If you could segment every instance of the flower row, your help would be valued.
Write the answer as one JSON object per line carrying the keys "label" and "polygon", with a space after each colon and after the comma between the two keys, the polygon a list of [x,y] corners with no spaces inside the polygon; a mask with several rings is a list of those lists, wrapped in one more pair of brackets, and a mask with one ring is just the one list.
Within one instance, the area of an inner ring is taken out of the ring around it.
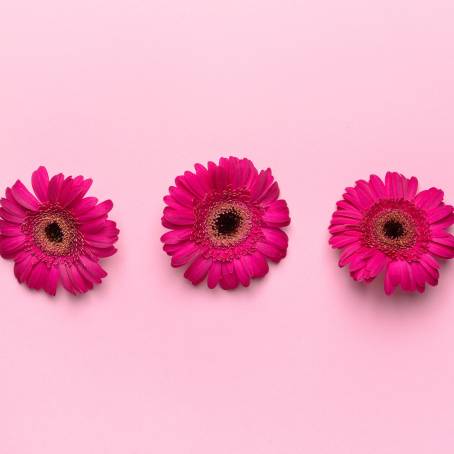
{"label": "flower row", "polygon": [[[278,262],[286,256],[289,236],[282,229],[291,223],[286,201],[279,198],[279,187],[270,169],[258,171],[249,159],[220,158],[218,165],[210,161],[206,167],[196,163],[194,172],[188,171],[177,177],[164,198],[163,226],[169,229],[161,239],[174,267],[186,266],[185,277],[196,285],[206,280],[209,288],[234,289],[240,285],[248,287],[253,278],[263,277],[269,270],[268,261]],[[331,246],[342,250],[339,266],[348,266],[352,277],[358,281],[370,282],[383,273],[385,293],[390,294],[399,286],[406,291],[425,291],[426,284],[437,285],[439,275],[438,259],[454,258],[454,238],[447,230],[454,222],[453,207],[443,202],[443,191],[433,188],[418,192],[418,180],[413,177],[409,179],[398,173],[388,172],[384,181],[373,174],[368,181],[362,180],[346,190],[333,215],[329,229]],[[32,174],[33,195],[20,180],[8,189],[0,202],[0,253],[3,258],[15,260],[14,270],[17,280],[31,288],[55,295],[60,284],[72,294],[86,293],[107,276],[99,261],[115,254],[119,231],[115,223],[107,217],[113,206],[110,200],[99,203],[95,197],[86,197],[93,181],[80,176],[73,178],[59,174],[50,178],[45,167],[41,167]]]}

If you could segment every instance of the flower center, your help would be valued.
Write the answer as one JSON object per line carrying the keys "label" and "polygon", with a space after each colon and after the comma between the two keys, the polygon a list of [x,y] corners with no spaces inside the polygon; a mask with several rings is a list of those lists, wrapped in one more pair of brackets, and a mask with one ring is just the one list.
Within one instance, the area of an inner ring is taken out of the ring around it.
{"label": "flower center", "polygon": [[408,201],[402,201],[382,200],[371,207],[365,216],[361,226],[363,245],[368,248],[377,249],[393,259],[402,259],[410,261],[415,260],[426,251],[428,242],[430,238],[430,231],[427,217],[424,212]]}
{"label": "flower center", "polygon": [[255,252],[257,242],[264,236],[261,228],[262,222],[262,211],[260,207],[250,201],[250,191],[244,188],[235,189],[228,187],[221,191],[214,191],[195,204],[194,209],[195,220],[191,239],[201,247],[205,256],[221,262],[229,262],[236,258]]}
{"label": "flower center", "polygon": [[84,246],[84,240],[77,223],[71,213],[61,207],[57,204],[49,204],[42,207],[38,212],[34,213],[28,217],[23,227],[24,232],[29,236],[31,243],[31,247],[35,247],[39,249],[42,254],[50,259],[50,257],[71,257],[76,256],[80,253]]}
{"label": "flower center", "polygon": [[247,237],[251,227],[251,215],[247,207],[240,203],[231,201],[233,202],[222,202],[212,207],[206,221],[208,235],[213,245],[220,247],[228,247],[241,242]]}
{"label": "flower center", "polygon": [[405,233],[405,229],[402,223],[397,220],[391,219],[387,221],[386,221],[383,226],[383,232],[385,236],[389,238],[394,240],[398,239],[404,235]]}
{"label": "flower center", "polygon": [[56,223],[55,221],[50,223],[45,227],[45,233],[48,240],[53,243],[60,243],[63,241],[64,235],[62,230],[60,226],[57,221]]}
{"label": "flower center", "polygon": [[242,219],[236,208],[232,208],[218,214],[214,221],[214,227],[217,231],[219,235],[226,236],[230,236],[235,234],[242,223]]}

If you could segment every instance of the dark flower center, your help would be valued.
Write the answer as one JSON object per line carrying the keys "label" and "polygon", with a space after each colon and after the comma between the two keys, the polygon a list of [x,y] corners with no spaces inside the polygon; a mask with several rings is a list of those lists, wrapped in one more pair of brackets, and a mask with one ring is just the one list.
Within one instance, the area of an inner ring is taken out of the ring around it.
{"label": "dark flower center", "polygon": [[391,219],[386,222],[383,226],[383,231],[384,235],[390,239],[396,240],[402,237],[405,233],[405,229],[402,223],[396,220]]}
{"label": "dark flower center", "polygon": [[46,226],[45,229],[45,233],[48,240],[53,243],[61,243],[63,240],[64,235],[62,230],[60,226],[57,222],[52,222]]}
{"label": "dark flower center", "polygon": [[228,210],[220,213],[215,220],[215,228],[220,235],[227,236],[234,235],[238,230],[240,226],[242,221],[241,217],[237,211],[233,209]]}

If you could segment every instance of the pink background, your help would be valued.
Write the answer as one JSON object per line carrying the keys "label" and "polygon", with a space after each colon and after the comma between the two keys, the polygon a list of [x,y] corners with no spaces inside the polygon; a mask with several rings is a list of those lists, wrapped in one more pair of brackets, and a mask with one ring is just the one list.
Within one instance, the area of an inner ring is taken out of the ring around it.
{"label": "pink background", "polygon": [[[16,284],[11,262],[0,260],[1,305],[0,328],[0,453],[9,454],[334,454],[453,454],[454,442],[454,265],[444,265],[440,285],[423,295],[384,298],[380,282],[366,288],[351,281],[346,271],[337,269],[337,253],[327,247],[327,227],[332,210],[344,187],[357,179],[392,168],[419,177],[422,186],[436,185],[445,189],[447,200],[454,204],[454,83],[454,3],[450,0],[300,0],[176,0],[41,0],[4,0],[0,7],[0,181],[2,189],[19,178],[29,182],[30,173],[42,163],[53,173],[82,174],[96,179],[91,194],[115,201],[113,215],[121,229],[118,255],[104,262],[110,276],[100,288],[77,300],[61,292],[55,300]],[[160,246],[162,197],[173,178],[196,163],[231,154],[251,157],[259,168],[271,166],[292,211],[289,257],[249,289],[229,293],[193,287],[169,263]]]}

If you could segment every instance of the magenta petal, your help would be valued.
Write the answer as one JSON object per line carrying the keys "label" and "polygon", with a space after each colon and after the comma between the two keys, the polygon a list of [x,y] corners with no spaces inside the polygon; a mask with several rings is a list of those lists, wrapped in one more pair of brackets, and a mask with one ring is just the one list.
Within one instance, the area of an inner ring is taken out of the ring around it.
{"label": "magenta petal", "polygon": [[57,266],[52,266],[48,271],[48,273],[46,277],[46,281],[44,285],[44,288],[47,293],[53,296],[57,295],[56,294],[58,284],[60,276],[60,274]]}
{"label": "magenta petal", "polygon": [[433,224],[447,217],[451,214],[453,213],[453,207],[448,205],[441,205],[436,208],[428,212],[428,219],[430,224]]}
{"label": "magenta petal", "polygon": [[220,282],[221,287],[226,290],[231,290],[237,287],[239,283],[239,281],[236,275],[232,261],[228,263],[223,263],[221,266],[222,272],[222,276]]}
{"label": "magenta petal", "polygon": [[379,275],[384,269],[387,262],[386,256],[382,252],[377,252],[367,261],[366,268],[367,279],[372,279]]}
{"label": "magenta petal", "polygon": [[48,198],[50,202],[58,202],[62,185],[64,180],[64,175],[60,173],[60,174],[53,176],[50,180],[48,190]]}
{"label": "magenta petal", "polygon": [[59,270],[61,282],[63,286],[66,290],[72,294],[76,295],[77,291],[73,284],[71,279],[69,273],[67,266],[65,264],[61,263],[59,266]]}
{"label": "magenta petal", "polygon": [[449,259],[454,258],[454,247],[432,242],[431,241],[428,245],[428,249],[431,253],[436,255],[437,256],[445,259]]}
{"label": "magenta petal", "polygon": [[245,267],[242,260],[238,259],[235,259],[233,263],[236,274],[240,282],[244,287],[249,287],[251,275]]}
{"label": "magenta petal", "polygon": [[418,194],[416,196],[414,200],[415,205],[423,209],[430,210],[435,208],[439,206],[443,199],[444,195],[442,191],[436,188],[430,188],[430,189],[422,191]]}
{"label": "magenta petal", "polygon": [[48,173],[45,167],[41,166],[32,174],[32,186],[35,193],[38,198],[41,202],[48,202],[48,194],[49,178]]}
{"label": "magenta petal", "polygon": [[23,233],[21,229],[20,225],[7,222],[3,221],[0,221],[0,234],[4,236],[10,237],[23,236]]}
{"label": "magenta petal", "polygon": [[66,178],[63,182],[59,197],[59,201],[62,207],[67,207],[71,205],[79,196],[81,192],[84,181],[83,177],[79,176],[74,179],[71,177]]}
{"label": "magenta petal", "polygon": [[369,180],[369,184],[372,191],[378,199],[382,199],[386,196],[386,192],[385,185],[381,179],[381,178],[377,177],[377,175],[371,175]]}
{"label": "magenta petal", "polygon": [[413,177],[411,177],[407,182],[406,189],[404,195],[405,200],[413,201],[416,195],[418,187],[418,182],[417,178]]}
{"label": "magenta petal", "polygon": [[168,232],[161,236],[161,240],[163,243],[170,244],[176,244],[182,241],[185,241],[189,239],[192,233],[192,229],[190,228],[184,228],[180,229],[174,230]]}
{"label": "magenta petal", "polygon": [[193,261],[186,271],[184,275],[187,279],[191,281],[193,285],[197,285],[204,280],[212,264],[212,259],[206,259],[200,256]]}
{"label": "magenta petal", "polygon": [[0,255],[6,259],[10,259],[14,258],[19,252],[23,250],[26,240],[25,235],[9,237],[4,236],[0,236]]}
{"label": "magenta petal", "polygon": [[273,227],[282,227],[286,226],[290,224],[289,209],[288,211],[287,203],[283,200],[278,200],[270,205],[263,216],[263,220],[268,226]]}
{"label": "magenta petal", "polygon": [[288,246],[288,237],[286,233],[279,229],[261,228],[267,242],[282,250],[286,250]]}
{"label": "magenta petal", "polygon": [[207,283],[208,283],[208,287],[212,289],[215,288],[218,284],[222,274],[222,270],[221,263],[219,262],[213,262],[211,268],[209,269]]}
{"label": "magenta petal", "polygon": [[199,247],[195,243],[191,242],[187,242],[182,244],[180,249],[174,254],[172,258],[171,263],[173,267],[178,267],[183,265],[187,263],[194,255],[198,250],[199,252]]}
{"label": "magenta petal", "polygon": [[28,190],[19,179],[11,189],[12,194],[14,198],[20,205],[29,210],[33,211],[37,211],[40,205],[38,201]]}
{"label": "magenta petal", "polygon": [[401,280],[401,276],[400,265],[399,261],[393,261],[388,264],[388,266],[385,277],[385,292],[389,295],[393,293],[396,287],[400,284]]}
{"label": "magenta petal", "polygon": [[35,263],[35,259],[29,254],[24,254],[20,259],[16,259],[14,270],[15,275],[18,281],[22,283],[26,281]]}
{"label": "magenta petal", "polygon": [[70,210],[74,216],[78,217],[86,213],[95,207],[98,202],[98,199],[94,197],[88,197],[79,201],[72,206]]}
{"label": "magenta petal", "polygon": [[182,209],[178,210],[168,207],[164,208],[164,216],[166,220],[175,225],[179,225],[184,226],[192,225],[195,221],[194,214],[191,210],[186,210]]}
{"label": "magenta petal", "polygon": [[256,245],[257,250],[263,254],[266,257],[275,262],[278,262],[286,256],[286,250],[281,249],[272,244],[262,242],[258,242]]}
{"label": "magenta petal", "polygon": [[79,260],[80,260],[80,263],[89,274],[93,277],[94,281],[95,282],[100,283],[102,278],[106,277],[108,275],[107,274],[103,268],[96,262],[84,256],[81,256]]}
{"label": "magenta petal", "polygon": [[105,258],[109,257],[113,255],[118,251],[115,247],[111,246],[112,247],[105,248],[101,248],[91,247],[90,249],[95,256],[99,258]]}
{"label": "magenta petal", "polygon": [[413,278],[415,282],[416,288],[418,292],[423,293],[425,290],[426,277],[426,273],[423,267],[417,262],[413,262],[409,265],[411,266]]}
{"label": "magenta petal", "polygon": [[79,220],[80,222],[84,222],[104,216],[105,216],[112,210],[113,206],[113,204],[111,200],[106,200],[95,207],[93,208],[81,215],[79,215]]}
{"label": "magenta petal", "polygon": [[9,188],[7,188],[6,193],[6,199],[2,198],[0,201],[1,206],[7,211],[12,214],[25,220],[27,213],[27,209],[20,205],[14,198],[12,194],[12,190]]}
{"label": "magenta petal", "polygon": [[78,267],[76,265],[72,265],[67,267],[68,273],[75,289],[80,293],[85,293],[89,290],[93,288],[93,285],[91,281],[86,280],[83,276],[79,271]]}
{"label": "magenta petal", "polygon": [[27,281],[28,286],[33,289],[38,290],[42,289],[44,287],[48,273],[47,268],[44,262],[38,262],[31,271]]}
{"label": "magenta petal", "polygon": [[250,256],[253,270],[254,274],[254,277],[262,277],[266,275],[268,273],[269,269],[267,261],[261,253],[257,251]]}

